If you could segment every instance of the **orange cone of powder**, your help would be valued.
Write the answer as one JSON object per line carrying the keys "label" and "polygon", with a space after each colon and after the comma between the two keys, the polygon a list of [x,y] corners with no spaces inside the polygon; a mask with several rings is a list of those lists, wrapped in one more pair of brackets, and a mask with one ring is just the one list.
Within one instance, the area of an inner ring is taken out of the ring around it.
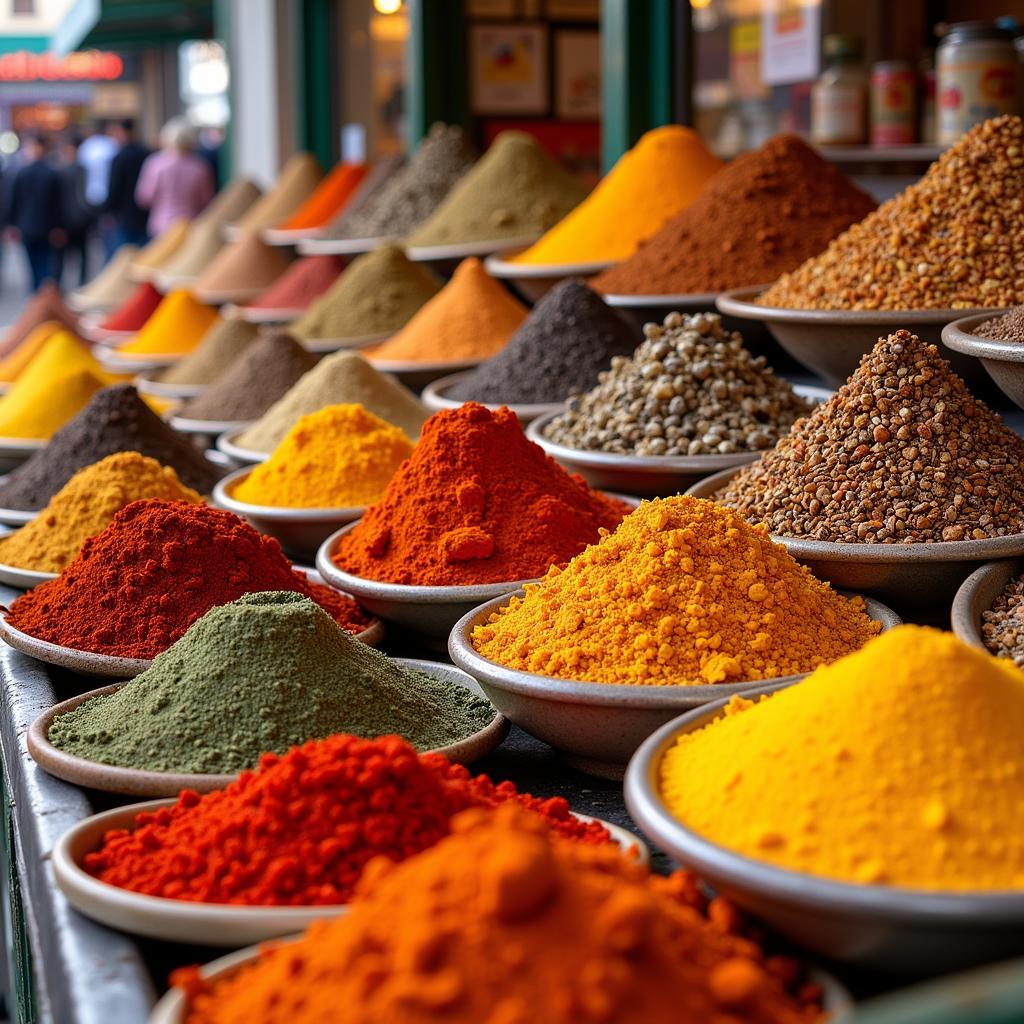
{"label": "orange cone of powder", "polygon": [[310,195],[291,216],[278,225],[278,229],[288,231],[322,228],[335,219],[344,209],[366,176],[368,168],[364,163],[339,163],[320,183]]}
{"label": "orange cone of powder", "polygon": [[216,310],[200,302],[187,290],[176,290],[167,295],[153,314],[134,338],[116,349],[118,356],[137,357],[186,355],[198,345],[204,335],[219,319]]}

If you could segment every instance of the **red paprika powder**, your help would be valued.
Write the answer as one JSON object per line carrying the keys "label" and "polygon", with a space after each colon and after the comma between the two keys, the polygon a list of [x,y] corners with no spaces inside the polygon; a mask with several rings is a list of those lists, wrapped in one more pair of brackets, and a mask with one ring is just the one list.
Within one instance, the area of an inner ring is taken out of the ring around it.
{"label": "red paprika powder", "polygon": [[108,831],[99,850],[85,856],[84,869],[104,882],[149,895],[199,902],[257,905],[326,905],[348,903],[367,863],[379,855],[397,863],[433,845],[450,832],[450,819],[461,810],[515,801],[543,816],[553,830],[564,837],[591,843],[609,842],[609,834],[601,824],[574,819],[563,799],[543,801],[517,793],[512,783],[495,784],[484,775],[474,779],[466,769],[436,754],[417,755],[413,747],[395,735],[366,741],[344,733],[294,747],[284,756],[265,754],[257,770],[245,772],[225,789],[202,796],[185,790],[173,806],[136,816],[136,829]]}
{"label": "red paprika powder", "polygon": [[370,620],[349,596],[312,582],[293,569],[277,541],[259,533],[233,513],[199,504],[144,499],[125,506],[104,531],[89,539],[62,574],[18,598],[10,607],[8,622],[31,636],[75,649],[119,657],[150,659],[167,649],[212,607],[228,603],[250,592],[275,590],[297,592],[317,602],[343,627],[354,633],[366,628]]}
{"label": "red paprika powder", "polygon": [[332,286],[344,268],[344,258],[334,255],[310,255],[298,259],[273,283],[248,305],[257,309],[305,310],[312,302]]}
{"label": "red paprika powder", "polygon": [[506,407],[493,412],[472,401],[456,409],[438,412],[426,422],[416,448],[395,474],[381,500],[367,510],[359,524],[341,539],[334,561],[342,569],[360,577],[411,585],[467,585],[524,580],[542,576],[551,564],[564,564],[599,537],[600,529],[614,530],[629,508],[589,488],[581,477],[567,473],[525,436],[515,415]]}
{"label": "red paprika powder", "polygon": [[100,329],[108,331],[137,331],[142,328],[162,301],[163,296],[151,283],[146,282],[139,285],[122,305],[110,313],[100,324]]}

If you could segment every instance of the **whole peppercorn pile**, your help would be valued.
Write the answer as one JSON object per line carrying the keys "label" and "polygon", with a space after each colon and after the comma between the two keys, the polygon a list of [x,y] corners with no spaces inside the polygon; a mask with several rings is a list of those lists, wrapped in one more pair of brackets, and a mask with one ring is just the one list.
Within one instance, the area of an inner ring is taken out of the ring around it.
{"label": "whole peppercorn pile", "polygon": [[970,332],[973,336],[993,340],[1024,343],[1024,306],[1017,306],[1001,316],[984,321]]}
{"label": "whole peppercorn pile", "polygon": [[689,455],[724,454],[768,448],[796,419],[809,411],[812,405],[794,393],[789,384],[774,375],[763,357],[754,357],[744,346],[740,334],[725,331],[717,314],[684,315],[671,312],[662,325],[646,324],[645,340],[631,357],[613,357],[610,369],[600,374],[598,385],[588,393],[569,399],[567,411],[549,423],[544,435],[554,442],[577,449],[641,455]]}
{"label": "whole peppercorn pile", "polygon": [[1008,114],[979,124],[939,158],[919,181],[904,190],[833,241],[827,249],[778,281],[757,299],[762,305],[798,309],[888,310],[1011,306],[1024,298],[1024,121]]}
{"label": "whole peppercorn pile", "polygon": [[433,753],[421,755],[396,735],[366,741],[342,733],[294,747],[282,756],[265,754],[256,771],[247,771],[225,789],[202,796],[186,789],[173,806],[136,816],[136,829],[107,832],[98,851],[86,855],[84,867],[90,874],[111,885],[154,896],[198,902],[256,905],[331,905],[348,903],[367,863],[379,856],[399,862],[433,845],[449,833],[452,816],[470,807],[491,808],[512,800],[542,816],[558,835],[588,843],[607,843],[610,837],[603,825],[574,818],[563,799],[540,800],[518,792],[511,783],[494,784],[487,776],[472,777],[467,769]]}
{"label": "whole peppercorn pile", "polygon": [[745,468],[715,497],[753,522],[765,524],[773,535],[852,543],[929,543],[991,538],[1024,532],[1024,441],[972,394],[935,349],[903,329],[879,341],[835,396],[793,427],[776,447]]}
{"label": "whole peppercorn pile", "polygon": [[982,612],[981,634],[984,644],[989,651],[1000,657],[1012,659],[1018,667],[1024,668],[1024,576],[1017,576],[1010,581],[988,610]]}

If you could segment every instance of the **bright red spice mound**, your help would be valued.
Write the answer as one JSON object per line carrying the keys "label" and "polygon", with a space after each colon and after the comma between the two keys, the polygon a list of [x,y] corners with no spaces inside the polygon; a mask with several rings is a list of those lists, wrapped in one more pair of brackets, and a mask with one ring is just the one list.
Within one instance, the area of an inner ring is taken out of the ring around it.
{"label": "bright red spice mound", "polygon": [[301,258],[291,265],[280,277],[249,304],[252,308],[265,309],[304,310],[317,298],[331,287],[344,268],[344,260],[338,255],[309,255]]}
{"label": "bright red spice mound", "polygon": [[467,585],[524,580],[542,576],[552,564],[564,564],[599,537],[600,528],[615,529],[629,508],[588,488],[581,477],[568,474],[537,445],[527,440],[515,415],[507,407],[494,412],[472,401],[456,409],[438,412],[427,421],[412,456],[401,465],[382,498],[342,540],[334,560],[341,569],[362,577],[401,584],[424,585]]}
{"label": "bright red spice mound", "polygon": [[431,846],[450,833],[451,817],[464,809],[515,801],[543,816],[551,828],[564,837],[591,843],[609,842],[608,832],[602,825],[573,818],[564,799],[540,800],[518,793],[511,783],[494,784],[487,776],[472,777],[467,769],[436,754],[419,754],[397,735],[370,740],[340,734],[294,747],[284,756],[265,754],[257,770],[243,772],[235,783],[203,797],[185,790],[173,806],[136,816],[137,829],[108,831],[99,850],[85,856],[84,868],[102,881],[141,893],[189,901],[257,905],[324,905],[348,903],[366,864],[378,855],[399,862]]}
{"label": "bright red spice mound", "polygon": [[142,328],[162,301],[162,295],[152,284],[146,282],[139,285],[129,297],[100,324],[101,330],[116,331],[137,331]]}
{"label": "bright red spice mound", "polygon": [[360,632],[370,621],[351,598],[309,580],[292,568],[276,539],[262,536],[233,513],[200,504],[147,500],[126,505],[103,532],[87,540],[76,558],[61,575],[18,598],[10,607],[9,624],[32,636],[70,648],[119,657],[150,659],[163,652],[212,607],[225,604],[253,591],[291,591],[312,598],[350,632]]}

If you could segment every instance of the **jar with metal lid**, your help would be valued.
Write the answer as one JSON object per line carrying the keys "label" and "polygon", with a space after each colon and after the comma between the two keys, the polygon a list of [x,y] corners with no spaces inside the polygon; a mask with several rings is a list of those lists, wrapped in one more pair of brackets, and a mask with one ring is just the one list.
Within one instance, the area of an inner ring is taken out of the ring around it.
{"label": "jar with metal lid", "polygon": [[823,145],[853,145],[865,143],[867,135],[867,76],[861,62],[862,52],[860,40],[846,35],[827,35],[822,48],[828,65],[811,89],[811,137],[813,142]]}
{"label": "jar with metal lid", "polygon": [[939,144],[951,144],[974,125],[993,117],[1018,112],[1017,59],[1011,35],[1005,30],[987,22],[964,22],[951,25],[937,48],[938,139]]}
{"label": "jar with metal lid", "polygon": [[871,118],[870,141],[873,146],[897,146],[911,144],[915,141],[915,104],[916,82],[915,74],[908,62],[900,60],[876,62],[872,67],[870,86],[870,110]]}

